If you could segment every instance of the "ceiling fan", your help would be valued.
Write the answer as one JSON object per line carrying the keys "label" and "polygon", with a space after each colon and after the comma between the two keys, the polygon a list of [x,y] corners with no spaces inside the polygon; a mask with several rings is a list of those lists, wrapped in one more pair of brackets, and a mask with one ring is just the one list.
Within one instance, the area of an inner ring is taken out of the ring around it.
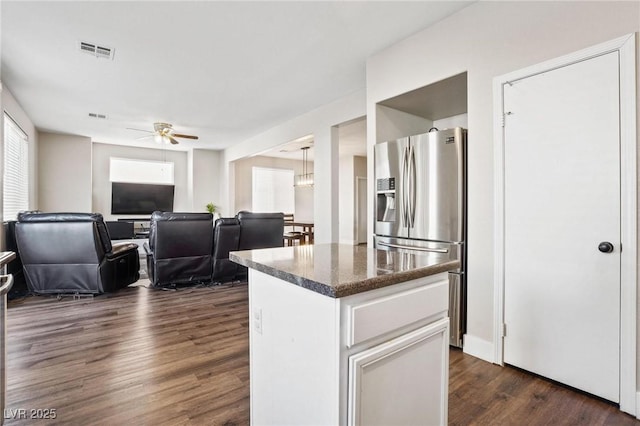
{"label": "ceiling fan", "polygon": [[192,135],[175,133],[172,124],[161,122],[155,122],[154,125],[154,131],[140,129],[130,128],[127,129],[151,133],[148,135],[142,137],[138,139],[150,138],[154,138],[158,142],[168,141],[172,144],[177,144],[180,142],[175,138],[181,138],[197,140],[199,136]]}

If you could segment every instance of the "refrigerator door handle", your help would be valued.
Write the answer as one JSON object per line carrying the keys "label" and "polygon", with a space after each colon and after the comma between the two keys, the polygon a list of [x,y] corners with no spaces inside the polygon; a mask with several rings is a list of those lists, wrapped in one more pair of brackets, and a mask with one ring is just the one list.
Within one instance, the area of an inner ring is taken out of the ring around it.
{"label": "refrigerator door handle", "polygon": [[410,148],[409,162],[409,175],[411,191],[411,205],[410,209],[411,219],[410,218],[411,227],[414,227],[415,222],[416,204],[417,195],[416,168],[415,151],[412,145]]}
{"label": "refrigerator door handle", "polygon": [[428,252],[443,253],[448,253],[449,251],[448,249],[432,248],[410,246],[395,244],[378,241],[377,243],[382,246],[390,247],[393,248],[408,249],[412,250]]}
{"label": "refrigerator door handle", "polygon": [[408,147],[403,148],[402,168],[401,181],[402,189],[401,194],[402,192],[401,207],[400,205],[401,210],[402,224],[403,227],[409,227],[408,218],[408,198],[407,194],[408,160]]}
{"label": "refrigerator door handle", "polygon": [[411,180],[412,174],[411,160],[412,146],[410,143],[407,148],[407,154],[406,158],[407,166],[407,174],[406,178],[407,184],[407,190],[406,194],[407,196],[407,209],[408,227],[411,228],[413,227],[412,214],[411,216],[412,206],[412,200],[411,196],[413,185],[412,178]]}
{"label": "refrigerator door handle", "polygon": [[7,274],[9,275],[0,275],[0,284],[2,284],[0,287],[0,296],[1,296],[9,292],[13,284],[14,278],[12,274]]}

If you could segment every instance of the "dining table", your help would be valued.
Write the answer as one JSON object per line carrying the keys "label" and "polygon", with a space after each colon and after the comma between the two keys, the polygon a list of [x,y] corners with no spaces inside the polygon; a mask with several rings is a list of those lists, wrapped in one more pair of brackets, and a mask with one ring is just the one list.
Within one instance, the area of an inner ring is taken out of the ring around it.
{"label": "dining table", "polygon": [[304,244],[313,244],[314,240],[314,222],[298,221],[285,221],[284,224],[285,227],[292,227],[294,231],[296,226],[302,228],[302,232],[305,237]]}

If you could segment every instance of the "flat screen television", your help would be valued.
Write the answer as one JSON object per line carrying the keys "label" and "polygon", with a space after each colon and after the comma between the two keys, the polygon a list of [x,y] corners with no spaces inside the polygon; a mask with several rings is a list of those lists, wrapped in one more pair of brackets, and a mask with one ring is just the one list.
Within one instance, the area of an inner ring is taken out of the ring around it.
{"label": "flat screen television", "polygon": [[112,195],[111,214],[150,214],[157,210],[160,211],[173,211],[174,191],[174,185],[145,184],[112,182]]}

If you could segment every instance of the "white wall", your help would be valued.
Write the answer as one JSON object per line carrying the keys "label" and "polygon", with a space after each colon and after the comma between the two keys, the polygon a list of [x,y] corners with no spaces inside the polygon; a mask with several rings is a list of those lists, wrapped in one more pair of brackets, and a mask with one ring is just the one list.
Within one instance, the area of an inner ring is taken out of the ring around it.
{"label": "white wall", "polygon": [[[38,203],[38,168],[37,164],[39,140],[37,131],[31,120],[24,111],[12,94],[7,86],[3,86],[0,82],[1,95],[0,102],[1,109],[13,118],[13,119],[27,135],[29,147],[29,209],[35,210],[39,208]],[[4,114],[0,114],[0,189],[3,182],[4,144]],[[2,200],[0,196],[0,217],[2,214]]]}
{"label": "white wall", "polygon": [[[102,213],[106,220],[114,220],[127,216],[132,217],[137,215],[111,215],[111,183],[109,179],[109,171],[110,157],[124,158],[155,161],[165,161],[174,163],[174,182],[175,187],[174,198],[174,211],[192,212],[192,205],[189,201],[187,151],[164,150],[98,143],[93,143],[93,159],[89,158],[89,164],[93,163],[92,207],[94,212]],[[206,211],[204,207],[197,210],[202,212]]]}
{"label": "white wall", "polygon": [[192,190],[192,198],[191,211],[198,212],[206,212],[206,205],[211,202],[219,207],[222,202],[219,183],[220,172],[221,151],[208,150],[204,149],[192,149],[191,172],[189,176],[192,182],[190,186]]}
{"label": "white wall", "polygon": [[[252,167],[259,167],[294,170],[294,174],[301,174],[303,169],[303,162],[300,160],[294,160],[263,156],[255,156],[238,160],[234,162],[235,170],[235,197],[234,199],[235,211],[227,215],[232,216],[240,210],[245,210],[252,211]],[[313,221],[313,213],[314,209],[313,200],[314,187],[294,188],[295,198],[295,219],[302,221]],[[309,162],[308,167],[313,168],[313,162]]]}
{"label": "white wall", "polygon": [[[376,141],[376,103],[463,72],[468,72],[468,281],[468,336],[474,343],[473,351],[478,354],[492,348],[493,336],[494,225],[493,156],[493,100],[492,85],[494,77],[640,30],[640,2],[478,2],[401,42],[371,57],[367,65],[368,146],[370,154]],[[369,155],[369,193],[373,192],[373,156]],[[373,225],[371,217],[368,229],[372,234]]]}
{"label": "white wall", "polygon": [[39,192],[38,209],[47,212],[92,212],[92,167],[91,163],[92,149],[91,139],[87,137],[40,132],[39,137],[38,166],[38,188]]}
{"label": "white wall", "polygon": [[347,96],[309,112],[226,149],[224,153],[223,175],[221,185],[222,197],[229,200],[230,212],[225,211],[225,215],[232,214],[237,210],[234,205],[233,194],[238,192],[239,188],[232,188],[235,182],[233,161],[259,153],[282,144],[310,134],[314,135],[314,176],[315,180],[314,191],[314,237],[316,243],[337,242],[339,237],[338,220],[339,213],[338,204],[338,136],[337,125],[361,117],[365,115],[366,98],[364,90],[359,90]]}

